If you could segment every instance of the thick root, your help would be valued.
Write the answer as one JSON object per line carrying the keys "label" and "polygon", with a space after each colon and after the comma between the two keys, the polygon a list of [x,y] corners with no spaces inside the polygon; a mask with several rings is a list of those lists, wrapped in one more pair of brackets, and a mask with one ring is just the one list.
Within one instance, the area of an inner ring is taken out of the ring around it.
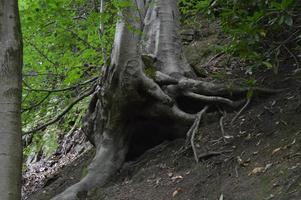
{"label": "thick root", "polygon": [[224,104],[229,106],[235,108],[242,104],[242,102],[240,101],[233,101],[227,98],[216,96],[209,96],[198,94],[191,92],[187,92],[183,94],[185,95],[185,96],[202,101],[207,102],[211,102],[215,103]]}
{"label": "thick root", "polygon": [[[88,191],[97,186],[99,187],[104,185],[113,174],[119,169],[120,169],[125,159],[127,151],[127,144],[124,144],[125,141],[128,141],[123,137],[114,138],[107,138],[103,139],[102,145],[100,145],[92,162],[89,167],[88,171],[89,171],[88,175],[84,177],[81,181],[74,185],[70,187],[62,193],[51,199],[54,200],[74,200],[87,199],[85,198],[88,194]],[[106,133],[102,136],[106,137]]]}

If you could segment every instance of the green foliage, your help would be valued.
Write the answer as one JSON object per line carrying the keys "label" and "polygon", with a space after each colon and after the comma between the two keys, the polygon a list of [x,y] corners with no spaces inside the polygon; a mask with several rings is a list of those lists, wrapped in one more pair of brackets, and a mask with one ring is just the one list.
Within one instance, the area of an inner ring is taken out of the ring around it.
{"label": "green foliage", "polygon": [[32,156],[38,153],[42,152],[43,154],[43,156],[47,157],[51,155],[57,150],[58,144],[58,139],[57,128],[52,126],[48,129],[47,129],[43,135],[39,134],[35,134],[32,139],[32,143],[24,149],[24,155],[27,156]]}
{"label": "green foliage", "polygon": [[[105,13],[99,14],[99,1],[89,0],[20,0],[19,5],[23,35],[24,51],[23,82],[22,117],[23,125],[23,131],[27,131],[52,119],[58,114],[75,99],[87,90],[91,88],[91,84],[82,85],[72,89],[60,92],[53,92],[39,91],[40,89],[49,90],[67,88],[82,83],[91,78],[100,75],[101,67],[104,63],[102,55],[102,47],[106,50],[107,57],[109,57],[115,31],[115,25],[117,18],[111,16],[115,16],[118,10],[114,4],[110,2],[105,3]],[[34,135],[30,146],[25,149],[25,153],[28,155],[34,152],[42,151],[47,155],[56,148],[57,135],[67,132],[75,122],[77,118],[82,116],[86,108],[88,99],[86,99],[74,107],[70,112],[59,121],[59,123],[43,130],[42,136]],[[105,24],[105,32],[99,35],[99,28],[100,20]],[[125,5],[120,3],[120,7]]]}
{"label": "green foliage", "polygon": [[203,15],[220,20],[223,32],[230,37],[229,42],[223,47],[223,51],[239,57],[248,63],[249,67],[249,71],[263,67],[269,69],[273,69],[277,74],[279,64],[283,62],[290,57],[294,57],[296,66],[299,64],[296,57],[297,52],[300,51],[300,47],[301,5],[300,0],[256,0],[252,1],[246,0],[200,0],[196,1],[190,0],[180,0],[181,11],[186,19],[201,13]]}

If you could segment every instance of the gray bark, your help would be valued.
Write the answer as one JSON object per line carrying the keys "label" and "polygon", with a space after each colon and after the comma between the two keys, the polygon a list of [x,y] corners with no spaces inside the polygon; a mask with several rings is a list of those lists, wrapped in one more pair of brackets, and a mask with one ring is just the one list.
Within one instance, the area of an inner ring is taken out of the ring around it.
{"label": "gray bark", "polygon": [[21,198],[21,166],[22,157],[21,134],[21,120],[20,116],[21,106],[21,79],[22,57],[21,33],[20,29],[17,0],[1,0],[0,5],[0,200],[17,200]]}
{"label": "gray bark", "polygon": [[[83,129],[96,148],[96,155],[89,168],[88,175],[78,183],[70,187],[66,191],[54,198],[56,200],[72,200],[85,197],[93,187],[104,185],[107,181],[123,164],[126,154],[130,153],[129,144],[137,137],[142,137],[146,134],[160,134],[164,137],[184,137],[200,111],[209,103],[225,106],[236,107],[242,103],[241,101],[236,102],[226,98],[232,94],[245,92],[247,88],[230,89],[224,86],[198,80],[193,70],[188,64],[182,51],[179,35],[179,12],[177,6],[177,0],[133,0],[133,5],[120,13],[121,19],[117,24],[114,44],[111,56],[111,65],[104,68],[100,84],[90,103],[88,112],[84,120]],[[199,101],[200,104],[193,105],[188,103],[189,108],[181,108],[181,99]],[[140,144],[131,144],[135,146]]]}

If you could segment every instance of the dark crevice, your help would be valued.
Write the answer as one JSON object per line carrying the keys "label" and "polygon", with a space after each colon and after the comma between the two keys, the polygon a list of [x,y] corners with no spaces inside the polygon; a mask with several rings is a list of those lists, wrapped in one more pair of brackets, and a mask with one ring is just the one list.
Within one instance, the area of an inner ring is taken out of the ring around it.
{"label": "dark crevice", "polygon": [[126,161],[133,161],[135,160],[144,153],[148,150],[164,142],[165,141],[171,141],[177,138],[178,138],[175,133],[177,128],[175,124],[170,121],[166,121],[162,120],[159,124],[158,121],[147,119],[138,119],[133,127],[136,129],[132,130],[131,129],[132,135],[128,152],[126,157]]}

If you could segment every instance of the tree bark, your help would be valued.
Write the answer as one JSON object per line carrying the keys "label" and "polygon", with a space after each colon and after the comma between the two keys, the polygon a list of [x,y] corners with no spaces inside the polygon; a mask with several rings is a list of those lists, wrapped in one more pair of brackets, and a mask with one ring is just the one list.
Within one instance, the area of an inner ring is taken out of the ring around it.
{"label": "tree bark", "polygon": [[18,10],[18,2],[15,0],[1,0],[0,5],[0,200],[17,200],[21,199],[21,163],[22,159],[21,126],[21,85],[22,53],[21,34]]}
{"label": "tree bark", "polygon": [[139,141],[148,135],[152,139],[159,137],[158,141],[163,138],[171,138],[184,137],[200,111],[205,107],[215,105],[231,107],[237,107],[244,102],[229,100],[230,95],[244,93],[248,88],[229,88],[223,85],[215,84],[203,81],[197,78],[193,70],[187,62],[181,48],[181,41],[179,35],[179,12],[177,6],[177,0],[133,0],[132,6],[125,9],[120,13],[121,17],[117,24],[115,38],[111,58],[111,65],[104,68],[100,83],[90,103],[87,115],[84,120],[83,129],[88,137],[96,147],[96,155],[89,168],[88,175],[78,183],[70,187],[66,191],[54,198],[56,200],[73,200],[85,197],[93,187],[104,185],[107,181],[122,165],[127,155],[136,153],[131,149],[140,148],[145,148],[146,142],[139,147]]}

